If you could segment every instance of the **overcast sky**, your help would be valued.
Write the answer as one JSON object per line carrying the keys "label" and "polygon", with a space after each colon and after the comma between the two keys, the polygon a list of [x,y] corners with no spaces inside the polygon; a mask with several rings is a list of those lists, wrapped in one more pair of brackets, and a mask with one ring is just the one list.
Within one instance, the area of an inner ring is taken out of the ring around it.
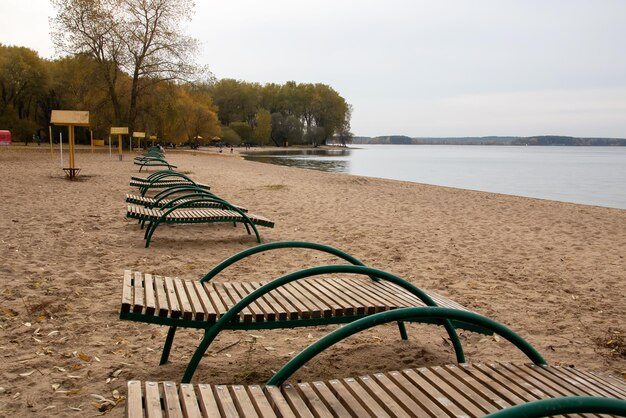
{"label": "overcast sky", "polygon": [[[413,136],[560,135],[626,137],[626,0],[384,0],[320,0],[313,2],[286,0],[196,0],[195,18],[188,26],[188,32],[202,42],[201,63],[208,64],[215,76],[262,83],[288,81],[325,83],[337,90],[353,107],[352,130],[355,135],[369,136],[399,134]],[[50,40],[48,18],[55,13],[47,0],[0,0],[0,43],[31,47],[47,58],[55,56]]]}

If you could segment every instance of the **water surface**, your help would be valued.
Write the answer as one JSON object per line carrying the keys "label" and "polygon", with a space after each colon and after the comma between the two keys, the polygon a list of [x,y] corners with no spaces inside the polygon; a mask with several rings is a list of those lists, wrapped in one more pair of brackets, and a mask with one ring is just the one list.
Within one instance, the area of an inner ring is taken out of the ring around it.
{"label": "water surface", "polygon": [[359,147],[333,150],[293,150],[243,156],[252,160],[326,171],[343,172],[356,175],[391,179],[530,197],[626,209],[626,147],[550,147],[434,145],[364,145]]}

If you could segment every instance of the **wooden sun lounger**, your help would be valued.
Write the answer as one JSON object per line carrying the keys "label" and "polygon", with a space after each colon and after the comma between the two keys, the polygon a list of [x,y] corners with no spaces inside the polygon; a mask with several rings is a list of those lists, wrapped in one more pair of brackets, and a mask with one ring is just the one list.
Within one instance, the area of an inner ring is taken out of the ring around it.
{"label": "wooden sun lounger", "polygon": [[[183,224],[224,222],[243,223],[247,231],[251,235],[251,227],[259,244],[261,240],[256,225],[273,228],[275,223],[262,216],[245,212],[233,205],[221,199],[202,196],[179,202],[174,207],[161,209],[134,205],[127,205],[127,217],[139,220],[143,224],[148,223],[144,237],[146,249],[149,246],[153,233],[160,224]],[[222,207],[211,208],[205,205],[210,202],[217,204]],[[204,202],[205,207],[192,207],[200,202]]]}
{"label": "wooden sun lounger", "polygon": [[170,170],[161,170],[151,174],[146,178],[131,176],[130,186],[139,188],[139,190],[143,197],[149,189],[163,189],[175,187],[183,187],[187,186],[207,190],[211,189],[208,185],[196,182],[187,176],[185,174]]}
{"label": "wooden sun lounger", "polygon": [[[384,372],[364,376],[306,383],[284,384],[280,386],[244,385],[176,384],[172,382],[150,382],[128,381],[127,418],[168,416],[189,417],[384,417],[480,417],[516,405],[542,399],[553,399],[568,396],[588,396],[626,399],[626,386],[623,381],[607,376],[581,371],[574,368],[553,366],[545,367],[496,363],[492,364],[452,365]],[[525,416],[517,413],[514,417]]]}
{"label": "wooden sun lounger", "polygon": [[[383,312],[359,319],[329,334],[308,347],[282,367],[265,385],[232,385],[184,384],[128,381],[127,412],[129,418],[152,416],[207,417],[480,417],[492,415],[499,417],[536,417],[574,413],[608,413],[626,416],[626,381],[608,376],[583,371],[569,367],[549,366],[537,351],[518,335],[503,325],[471,312],[437,307],[422,307]],[[522,351],[534,363],[522,365],[504,363],[482,364],[478,363],[428,367],[376,373],[370,375],[304,383],[286,384],[286,379],[319,353],[336,343],[360,331],[384,323],[401,320],[422,320],[426,318],[458,320],[496,332]]]}
{"label": "wooden sun lounger", "polygon": [[[120,319],[171,326],[162,354],[161,365],[167,361],[174,336],[177,327],[205,329],[205,337],[198,347],[185,373],[183,381],[190,380],[204,352],[222,329],[265,329],[288,328],[347,323],[374,313],[410,306],[443,306],[465,311],[465,307],[432,292],[426,292],[389,273],[365,267],[355,258],[339,250],[318,244],[303,242],[277,242],[251,248],[233,256],[218,265],[199,281],[158,276],[127,270],[124,275]],[[251,255],[279,248],[308,248],[333,254],[353,264],[318,267],[299,271],[269,282],[235,282],[217,283],[209,280],[230,265]],[[457,352],[457,357],[461,362],[464,357],[453,326],[465,328],[480,332],[485,330],[457,321],[453,323],[436,320],[424,320],[446,326]],[[334,273],[343,273],[370,277],[326,277]],[[402,338],[407,339],[405,328],[401,324],[400,331]]]}
{"label": "wooden sun lounger", "polygon": [[[138,205],[150,208],[160,208],[171,206],[173,199],[169,199],[165,198],[160,200],[154,197],[143,196],[132,194],[126,194],[126,202],[131,204]],[[197,202],[191,203],[190,207],[199,207],[220,208],[224,207],[222,203],[211,201],[201,201]],[[187,198],[177,201],[181,203],[190,202],[192,198]],[[243,212],[247,212],[246,208],[239,206],[235,206]]]}
{"label": "wooden sun lounger", "polygon": [[177,168],[177,166],[169,163],[165,159],[157,157],[144,157],[139,160],[134,160],[134,164],[140,166],[139,171],[140,173],[144,167],[167,167],[167,169]]}

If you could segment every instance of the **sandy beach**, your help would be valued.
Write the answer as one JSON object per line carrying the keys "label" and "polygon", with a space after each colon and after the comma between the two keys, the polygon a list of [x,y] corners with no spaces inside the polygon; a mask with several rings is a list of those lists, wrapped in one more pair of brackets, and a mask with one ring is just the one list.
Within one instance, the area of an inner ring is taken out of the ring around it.
{"label": "sandy beach", "polygon": [[[210,185],[213,193],[276,222],[275,229],[258,228],[264,241],[303,240],[328,244],[352,254],[370,266],[389,271],[421,287],[438,292],[475,311],[502,322],[525,337],[552,364],[564,364],[626,377],[626,343],[626,210],[604,208],[275,166],[242,160],[236,155],[186,151],[166,151],[167,160],[194,179]],[[179,380],[202,334],[196,330],[178,330],[168,365],[158,366],[167,327],[119,320],[122,276],[125,269],[196,279],[224,258],[257,244],[242,228],[227,224],[162,226],[156,231],[149,249],[144,248],[143,233],[134,220],[126,219],[125,194],[132,191],[128,180],[139,171],[132,161],[135,154],[125,154],[122,162],[103,151],[79,150],[75,164],[82,169],[77,181],[65,180],[57,150],[51,155],[49,149],[31,145],[0,148],[0,255],[0,416],[123,416],[127,380]],[[295,378],[311,380],[454,362],[454,356],[443,329],[409,324],[409,341],[400,341],[396,326],[385,326],[354,336],[314,360]],[[196,383],[262,383],[298,351],[336,327],[246,332],[223,332],[211,347],[193,378]],[[284,250],[262,255],[225,271],[219,280],[260,281],[275,278],[297,269],[336,262],[311,251]],[[461,332],[469,361],[524,361],[524,356],[499,338]],[[113,408],[104,399],[118,403]]]}

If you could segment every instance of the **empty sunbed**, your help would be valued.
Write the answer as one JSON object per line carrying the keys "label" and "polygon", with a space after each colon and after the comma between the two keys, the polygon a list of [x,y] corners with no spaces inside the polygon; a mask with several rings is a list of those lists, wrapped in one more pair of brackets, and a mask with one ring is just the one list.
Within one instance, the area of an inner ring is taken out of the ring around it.
{"label": "empty sunbed", "polygon": [[[120,319],[170,326],[160,363],[167,361],[177,327],[204,329],[205,334],[186,370],[183,381],[189,381],[206,350],[217,335],[224,329],[271,329],[347,323],[374,313],[410,306],[443,306],[465,311],[462,306],[433,292],[426,292],[390,273],[366,267],[360,261],[346,253],[328,246],[305,242],[276,242],[253,247],[231,257],[219,264],[198,281],[194,281],[129,271],[125,271]],[[332,254],[351,264],[343,265],[322,266],[298,271],[269,282],[215,282],[210,280],[227,267],[250,256],[267,251],[288,248],[305,248]],[[478,332],[485,330],[464,323],[434,320],[446,328],[456,351],[458,361],[464,361],[462,349],[454,327],[468,328]],[[407,338],[403,323],[399,325],[402,338]],[[339,273],[351,276],[327,277]]]}
{"label": "empty sunbed", "polygon": [[[262,241],[256,225],[270,228],[274,228],[274,222],[260,215],[245,212],[237,207],[221,199],[212,197],[198,195],[198,196],[177,202],[174,206],[162,209],[133,205],[127,205],[127,217],[139,220],[142,224],[147,223],[146,231],[144,236],[146,249],[150,245],[151,239],[157,227],[162,224],[186,224],[223,222],[242,223],[250,235],[253,230],[258,243]],[[208,204],[214,204],[220,207],[208,207]],[[197,207],[200,203],[204,203],[204,207]]]}
{"label": "empty sunbed", "polygon": [[[164,414],[183,417],[460,417],[476,417],[491,416],[500,418],[539,417],[563,414],[602,413],[626,416],[626,381],[610,376],[582,371],[572,367],[549,366],[540,354],[521,337],[503,325],[471,312],[437,307],[407,308],[384,312],[360,319],[337,330],[308,347],[279,370],[265,385],[176,384],[172,382],[150,382],[128,381],[127,416],[131,418]],[[363,329],[391,321],[422,321],[426,319],[451,320],[459,321],[492,331],[503,337],[525,353],[533,364],[479,363],[427,367],[380,372],[358,377],[338,377],[334,379],[310,382],[284,383],[298,369],[323,350]]]}
{"label": "empty sunbed", "polygon": [[176,186],[192,186],[203,189],[209,190],[211,188],[208,185],[196,182],[189,177],[182,173],[170,170],[161,170],[151,174],[145,178],[131,176],[130,186],[139,188],[140,193],[143,197],[149,189],[159,189],[170,188]]}

